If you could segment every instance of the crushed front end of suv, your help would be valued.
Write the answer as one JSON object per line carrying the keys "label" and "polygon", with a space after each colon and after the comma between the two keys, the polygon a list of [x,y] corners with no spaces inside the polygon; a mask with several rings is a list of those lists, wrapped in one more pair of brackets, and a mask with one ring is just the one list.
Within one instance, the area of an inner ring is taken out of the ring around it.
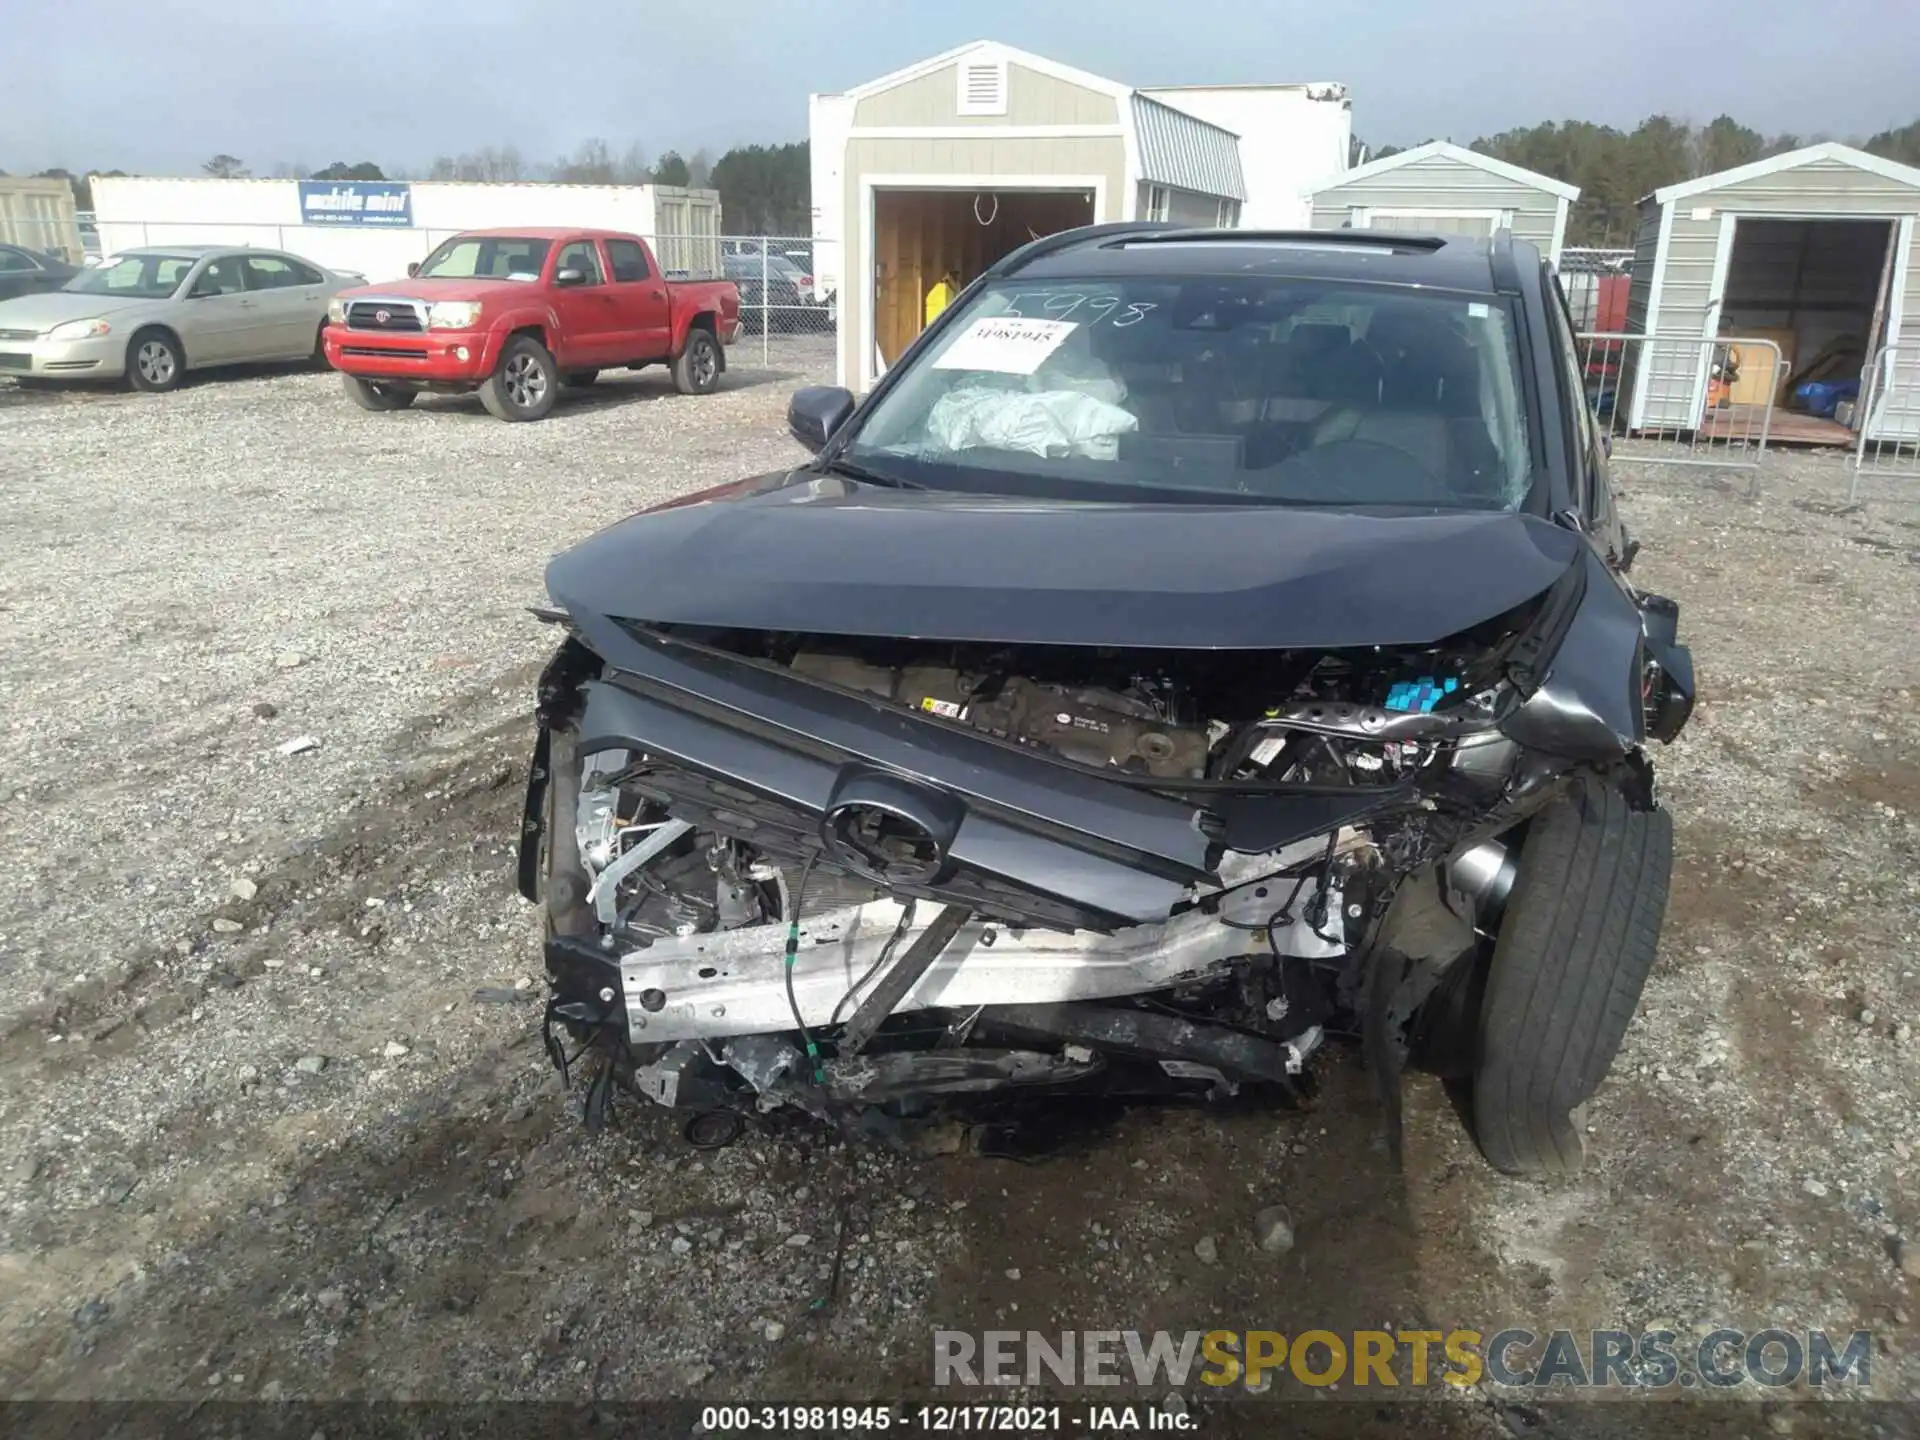
{"label": "crushed front end of suv", "polygon": [[1409,1066],[1462,1082],[1478,1146],[1503,1171],[1560,1173],[1582,1162],[1579,1108],[1605,1076],[1654,960],[1673,846],[1646,750],[1685,725],[1694,685],[1672,602],[1638,591],[1556,282],[1530,246],[1509,240],[1203,231],[1135,223],[1037,240],[976,279],[862,402],[824,386],[794,396],[789,424],[816,455],[805,467],[681,499],[606,529],[551,562],[547,618],[569,632],[542,678],[519,883],[547,917],[548,1052],[584,1082],[591,1123],[616,1087],[688,1111],[790,1109],[869,1134],[1001,1101],[1299,1093],[1329,1042],[1356,1042],[1391,1094]]}

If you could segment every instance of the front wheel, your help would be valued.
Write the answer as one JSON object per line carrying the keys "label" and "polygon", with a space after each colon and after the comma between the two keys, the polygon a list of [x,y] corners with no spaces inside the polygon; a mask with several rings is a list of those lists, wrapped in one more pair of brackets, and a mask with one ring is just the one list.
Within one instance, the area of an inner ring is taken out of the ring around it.
{"label": "front wheel", "polygon": [[720,372],[720,354],[715,336],[707,329],[695,329],[690,332],[684,348],[673,364],[673,378],[676,389],[683,394],[707,394],[716,389]]}
{"label": "front wheel", "polygon": [[129,346],[127,360],[127,376],[130,384],[137,390],[156,393],[174,390],[181,384],[185,372],[184,357],[177,339],[169,333],[161,330],[146,330],[135,335]]}
{"label": "front wheel", "polygon": [[1635,810],[1617,788],[1588,779],[1531,820],[1486,977],[1472,1087],[1474,1136],[1488,1161],[1503,1172],[1527,1175],[1565,1175],[1579,1170],[1585,1154],[1577,1111],[1603,1080],[1622,1042],[1655,957],[1668,896],[1672,862],[1672,821],[1668,812]]}
{"label": "front wheel", "polygon": [[493,373],[480,387],[480,396],[489,413],[504,421],[521,422],[540,420],[551,411],[557,395],[559,376],[552,354],[532,335],[518,335],[509,340]]}
{"label": "front wheel", "polygon": [[374,412],[388,412],[401,410],[413,405],[418,393],[413,389],[375,382],[351,375],[342,375],[344,391],[363,409]]}

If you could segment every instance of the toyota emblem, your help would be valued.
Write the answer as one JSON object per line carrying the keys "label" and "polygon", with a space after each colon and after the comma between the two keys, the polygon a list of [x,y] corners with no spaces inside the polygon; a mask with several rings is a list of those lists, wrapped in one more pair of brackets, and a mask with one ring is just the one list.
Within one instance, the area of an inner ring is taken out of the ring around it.
{"label": "toyota emblem", "polygon": [[391,319],[391,312],[383,308],[375,311],[374,317],[377,323],[381,325],[387,324]]}

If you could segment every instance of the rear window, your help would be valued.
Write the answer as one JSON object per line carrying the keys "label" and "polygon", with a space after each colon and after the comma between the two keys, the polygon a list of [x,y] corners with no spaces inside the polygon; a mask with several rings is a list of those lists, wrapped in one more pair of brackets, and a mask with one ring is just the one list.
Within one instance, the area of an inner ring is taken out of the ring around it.
{"label": "rear window", "polygon": [[645,252],[637,242],[609,238],[605,243],[615,283],[629,283],[648,279],[649,271]]}

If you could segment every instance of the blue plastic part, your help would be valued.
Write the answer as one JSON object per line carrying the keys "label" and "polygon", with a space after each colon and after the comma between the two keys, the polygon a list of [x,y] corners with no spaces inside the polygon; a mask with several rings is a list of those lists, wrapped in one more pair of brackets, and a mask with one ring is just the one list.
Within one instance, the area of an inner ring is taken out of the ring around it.
{"label": "blue plastic part", "polygon": [[1805,382],[1796,388],[1795,397],[1808,412],[1821,418],[1831,418],[1842,399],[1858,399],[1860,382],[1856,379],[1835,382]]}
{"label": "blue plastic part", "polygon": [[1416,681],[1396,682],[1390,689],[1383,706],[1390,710],[1425,713],[1432,711],[1441,698],[1458,690],[1459,679],[1450,677],[1442,681],[1428,675]]}

